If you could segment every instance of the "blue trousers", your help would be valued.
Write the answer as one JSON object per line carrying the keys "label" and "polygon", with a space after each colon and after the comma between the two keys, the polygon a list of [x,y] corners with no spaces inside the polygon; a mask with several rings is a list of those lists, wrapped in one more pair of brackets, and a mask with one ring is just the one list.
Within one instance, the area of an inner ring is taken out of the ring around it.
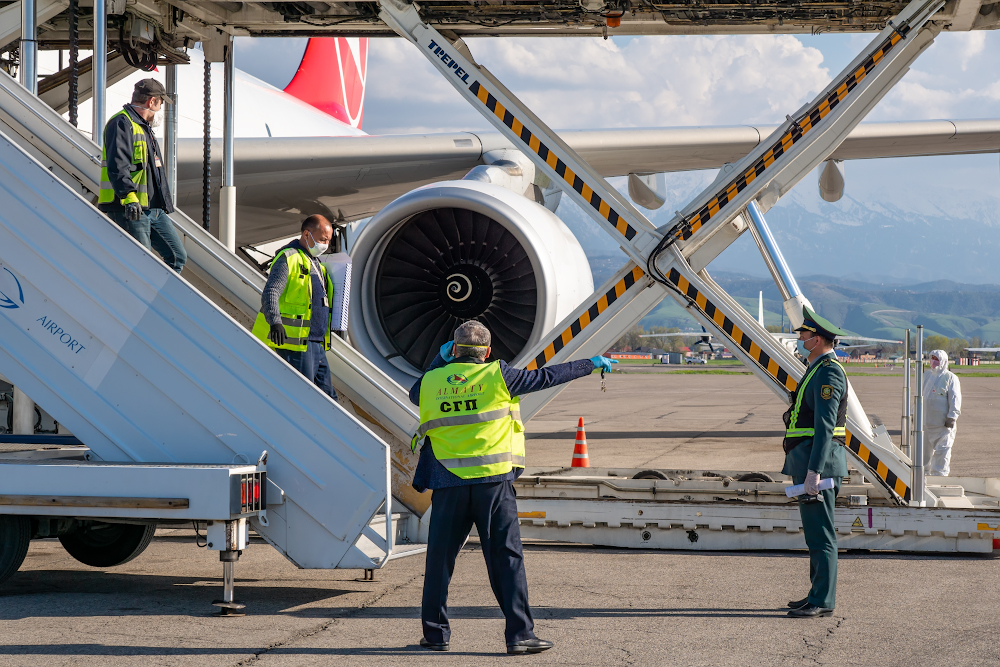
{"label": "blue trousers", "polygon": [[154,250],[162,257],[164,262],[180,274],[187,260],[187,254],[182,241],[173,223],[162,209],[152,208],[145,211],[138,220],[133,221],[126,218],[124,207],[114,206],[106,211],[120,227],[126,231],[148,249]]}
{"label": "blue trousers", "polygon": [[493,593],[506,618],[505,638],[508,644],[534,637],[534,624],[529,605],[514,487],[509,481],[437,489],[433,491],[431,515],[422,602],[422,621],[424,638],[433,643],[446,643],[450,641],[450,626],[447,614],[448,590],[458,552],[467,539],[473,524],[477,527]]}
{"label": "blue trousers", "polygon": [[276,348],[275,352],[304,376],[312,381],[322,390],[336,401],[337,395],[332,385],[330,371],[323,342],[308,341],[306,351],[294,351]]}
{"label": "blue trousers", "polygon": [[[835,501],[841,487],[842,478],[837,477],[835,483],[835,488],[821,491],[823,502],[800,503],[799,507],[805,541],[809,550],[811,587],[808,597],[808,602],[817,606],[827,608],[835,608],[838,560],[837,539],[834,522],[834,513]],[[793,477],[793,484],[802,484],[805,478]]]}

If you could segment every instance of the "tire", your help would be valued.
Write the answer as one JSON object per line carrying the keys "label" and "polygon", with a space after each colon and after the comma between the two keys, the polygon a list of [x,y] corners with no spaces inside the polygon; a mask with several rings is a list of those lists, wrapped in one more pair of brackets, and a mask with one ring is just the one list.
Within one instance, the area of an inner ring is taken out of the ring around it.
{"label": "tire", "polygon": [[774,482],[773,478],[765,473],[759,472],[752,472],[739,476],[736,481],[743,482]]}
{"label": "tire", "polygon": [[124,564],[139,556],[149,545],[155,533],[156,525],[113,524],[96,522],[72,533],[58,537],[60,541],[69,554],[81,563],[94,567],[105,568]]}
{"label": "tire", "polygon": [[654,479],[665,480],[669,479],[665,474],[657,470],[646,470],[638,473],[633,476],[632,479]]}
{"label": "tire", "polygon": [[29,518],[19,516],[5,515],[0,517],[0,582],[4,581],[16,573],[26,557],[31,537],[31,523]]}

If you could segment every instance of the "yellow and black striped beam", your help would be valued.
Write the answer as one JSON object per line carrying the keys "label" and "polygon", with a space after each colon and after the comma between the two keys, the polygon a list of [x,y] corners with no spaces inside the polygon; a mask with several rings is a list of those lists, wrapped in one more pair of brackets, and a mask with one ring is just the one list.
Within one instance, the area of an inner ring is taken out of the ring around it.
{"label": "yellow and black striped beam", "polygon": [[535,370],[542,367],[547,363],[565,346],[595,320],[629,289],[646,274],[637,266],[633,266],[631,270],[609,290],[603,295],[586,311],[565,330],[554,339],[543,351],[527,364],[526,370]]}
{"label": "yellow and black striped beam", "polygon": [[[797,381],[783,369],[724,313],[720,310],[673,267],[668,274],[668,279],[682,292],[695,302],[698,308],[722,330],[726,335],[780,384],[790,392],[797,388]],[[891,489],[907,503],[910,499],[910,488],[856,437],[848,431],[846,442],[848,448]]]}
{"label": "yellow and black striped beam", "polygon": [[709,300],[683,276],[675,268],[671,268],[667,277],[680,291],[694,301],[700,310],[721,329],[725,332],[730,339],[745,352],[782,386],[790,392],[796,388],[798,382],[793,378],[774,360],[763,350],[724,313]]}
{"label": "yellow and black striped beam", "polygon": [[564,180],[566,184],[582,196],[606,220],[630,242],[636,236],[636,231],[609,203],[604,201],[579,175],[575,173],[553,152],[516,118],[512,112],[504,107],[483,85],[476,81],[470,85],[470,90],[476,97],[481,102],[516,135],[527,149],[536,154]]}
{"label": "yellow and black striped beam", "polygon": [[685,224],[678,225],[674,235],[686,241],[730,202],[736,198],[739,193],[760,176],[779,158],[821,122],[835,107],[839,105],[883,58],[897,44],[903,39],[908,31],[908,27],[904,26],[894,32],[853,72],[846,77],[836,89],[799,119],[793,123],[792,127],[750,168],[740,175],[727,187],[719,192]]}
{"label": "yellow and black striped beam", "polygon": [[846,438],[846,446],[873,471],[898,495],[907,503],[911,500],[911,490],[905,482],[897,477],[883,462],[856,437],[848,430]]}

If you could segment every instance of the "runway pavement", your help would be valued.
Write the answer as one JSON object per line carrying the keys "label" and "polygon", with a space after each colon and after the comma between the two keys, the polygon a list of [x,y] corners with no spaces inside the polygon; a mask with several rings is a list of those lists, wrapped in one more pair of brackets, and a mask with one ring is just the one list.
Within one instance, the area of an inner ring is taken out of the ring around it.
{"label": "runway pavement", "polygon": [[[513,659],[538,664],[639,665],[993,665],[1000,659],[995,633],[1000,604],[992,588],[1000,573],[1000,558],[842,553],[837,608],[834,617],[810,621],[787,619],[783,606],[788,599],[801,597],[808,587],[808,563],[804,553],[709,553],[626,551],[539,543],[527,545],[525,555],[538,635],[557,642],[554,651],[512,659],[503,654],[503,620],[489,589],[483,559],[473,539],[460,554],[451,591],[454,636],[451,653],[430,653],[417,648],[423,556],[403,559],[376,573],[376,582],[357,582],[358,571],[299,571],[264,544],[254,543],[237,565],[237,597],[249,604],[247,617],[215,618],[210,603],[221,591],[221,567],[215,553],[196,548],[191,530],[164,530],[141,557],[121,567],[99,570],[76,563],[55,540],[34,541],[21,572],[0,587],[0,665],[258,665],[262,666],[492,664]],[[600,392],[597,376],[575,382],[529,424],[528,465],[563,466],[570,462],[577,417],[585,417],[593,466],[775,470],[780,467],[780,402],[751,377],[707,375],[614,375],[608,378],[608,393]],[[993,403],[1000,403],[1000,378],[963,379],[964,406],[953,462],[955,474],[1000,476]],[[852,380],[865,408],[898,431],[900,377],[859,377]]]}

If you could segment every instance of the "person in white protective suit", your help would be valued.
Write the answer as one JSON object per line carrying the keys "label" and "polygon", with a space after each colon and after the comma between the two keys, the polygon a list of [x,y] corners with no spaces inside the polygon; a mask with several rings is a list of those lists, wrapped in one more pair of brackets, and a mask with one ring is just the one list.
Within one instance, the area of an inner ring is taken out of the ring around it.
{"label": "person in white protective suit", "polygon": [[948,354],[942,350],[932,350],[929,356],[931,370],[923,374],[924,436],[924,461],[925,473],[929,475],[944,476],[949,475],[951,452],[957,430],[956,422],[961,412],[961,404],[962,400],[960,382],[956,375],[948,370]]}

